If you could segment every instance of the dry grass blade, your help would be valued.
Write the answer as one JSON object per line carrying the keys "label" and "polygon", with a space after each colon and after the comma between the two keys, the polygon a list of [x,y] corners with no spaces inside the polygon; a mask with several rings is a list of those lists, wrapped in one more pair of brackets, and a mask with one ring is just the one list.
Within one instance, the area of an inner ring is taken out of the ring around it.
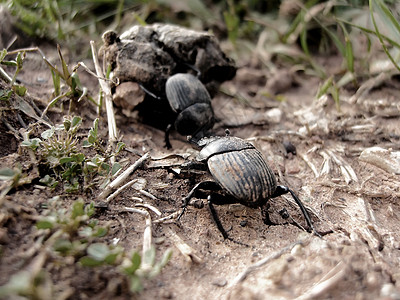
{"label": "dry grass blade", "polygon": [[350,183],[351,181],[358,182],[358,179],[356,174],[353,168],[345,161],[334,153],[333,152],[332,150],[326,150],[327,152],[335,163],[338,165],[344,178],[345,178],[346,183]]}
{"label": "dry grass blade", "polygon": [[234,286],[245,280],[248,275],[256,270],[262,266],[268,263],[273,260],[277,259],[283,255],[284,254],[290,251],[297,245],[301,245],[305,244],[305,240],[301,240],[290,244],[287,246],[265,258],[251,265],[245,270],[234,278],[234,279],[229,286],[230,287]]}
{"label": "dry grass blade", "polygon": [[133,179],[119,188],[113,193],[108,197],[107,196],[106,202],[110,202],[113,199],[123,191],[128,188],[136,182],[137,182],[137,179]]}
{"label": "dry grass blade", "polygon": [[203,259],[197,254],[195,250],[183,241],[182,239],[172,228],[168,227],[168,231],[170,234],[170,238],[173,240],[174,244],[188,262],[201,263],[203,262]]}
{"label": "dry grass blade", "polygon": [[[143,215],[145,218],[145,228],[143,236],[143,238],[142,257],[143,257],[151,250],[152,246],[152,224],[151,217],[148,211],[143,209],[139,209],[127,207],[123,207],[123,211],[137,213]],[[144,259],[140,268],[146,271],[150,270],[153,266],[147,263]]]}
{"label": "dry grass blade", "polygon": [[374,77],[369,79],[362,84],[358,89],[354,95],[350,97],[349,102],[351,104],[355,104],[360,100],[364,99],[369,93],[372,89],[378,86],[380,86],[391,78],[392,74],[386,73],[381,73]]}
{"label": "dry grass blade", "polygon": [[311,161],[308,157],[308,156],[300,154],[300,157],[303,159],[313,172],[316,178],[320,176],[320,175],[316,167]]}
{"label": "dry grass blade", "polygon": [[343,279],[346,274],[346,265],[341,261],[326,274],[320,281],[304,294],[294,299],[301,300],[312,299],[323,298],[323,295],[327,293],[329,289],[333,288],[339,281]]}
{"label": "dry grass blade", "polygon": [[162,214],[157,208],[149,204],[145,203],[138,203],[134,205],[137,207],[142,207],[150,210],[154,212],[157,216],[161,216]]}
{"label": "dry grass blade", "polygon": [[109,142],[112,144],[116,142],[118,138],[117,129],[114,112],[112,98],[112,94],[111,89],[108,83],[104,78],[104,73],[103,75],[102,69],[99,63],[97,55],[97,51],[94,44],[94,41],[90,41],[92,52],[93,59],[96,71],[102,91],[103,91],[105,99],[107,115],[108,122]]}
{"label": "dry grass blade", "polygon": [[165,223],[168,221],[174,220],[171,222],[175,222],[175,221],[178,217],[178,216],[182,214],[182,209],[179,211],[177,211],[165,217],[155,220],[153,223]]}
{"label": "dry grass blade", "polygon": [[105,199],[113,190],[113,189],[117,188],[122,185],[125,180],[136,170],[150,157],[150,153],[146,153],[133,164],[109,184],[107,186],[100,194],[98,199]]}

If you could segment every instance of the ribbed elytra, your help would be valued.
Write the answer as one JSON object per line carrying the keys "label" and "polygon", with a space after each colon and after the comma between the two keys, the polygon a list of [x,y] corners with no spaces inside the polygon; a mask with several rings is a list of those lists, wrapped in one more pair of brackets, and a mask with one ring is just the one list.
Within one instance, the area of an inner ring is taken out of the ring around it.
{"label": "ribbed elytra", "polygon": [[210,172],[214,178],[228,193],[234,197],[241,203],[247,206],[258,206],[261,202],[271,198],[277,187],[275,176],[258,150],[254,149],[247,149],[236,151],[225,152],[211,156],[207,161]]}
{"label": "ribbed elytra", "polygon": [[190,74],[186,73],[179,73],[172,76],[167,80],[166,85],[166,94],[171,107],[174,111],[179,113],[188,107],[196,103],[211,103],[211,99],[209,93],[205,87],[198,78]]}

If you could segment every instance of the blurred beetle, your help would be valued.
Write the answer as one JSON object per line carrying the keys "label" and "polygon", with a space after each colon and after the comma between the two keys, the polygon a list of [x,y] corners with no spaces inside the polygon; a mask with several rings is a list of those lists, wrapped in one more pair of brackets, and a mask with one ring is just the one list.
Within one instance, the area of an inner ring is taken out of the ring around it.
{"label": "blurred beetle", "polygon": [[[215,122],[213,110],[211,104],[211,98],[207,90],[200,80],[192,74],[186,73],[178,73],[168,78],[165,88],[166,97],[172,110],[177,114],[174,124],[169,124],[166,129],[165,134],[165,144],[167,148],[171,148],[169,137],[169,133],[173,125],[179,134],[186,136],[190,135],[194,140],[198,140],[206,135],[204,134],[213,127]],[[157,99],[162,99],[151,92],[141,85],[141,88],[148,94]]]}

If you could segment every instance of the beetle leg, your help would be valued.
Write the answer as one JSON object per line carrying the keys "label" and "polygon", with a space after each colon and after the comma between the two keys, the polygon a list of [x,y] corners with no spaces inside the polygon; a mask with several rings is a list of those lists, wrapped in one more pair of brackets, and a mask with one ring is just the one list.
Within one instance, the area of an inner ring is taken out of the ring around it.
{"label": "beetle leg", "polygon": [[220,221],[217,213],[212,203],[213,202],[212,197],[210,194],[207,199],[209,201],[207,201],[209,209],[209,210],[217,227],[225,239],[229,239],[228,235],[226,231],[223,227],[221,221]]}
{"label": "beetle leg", "polygon": [[272,198],[274,198],[287,193],[290,193],[295,201],[298,205],[307,223],[307,224],[317,236],[321,236],[320,235],[316,230],[313,225],[311,221],[311,219],[306,209],[300,200],[293,191],[289,188],[288,187],[279,185],[276,189],[274,193],[271,197]]}
{"label": "beetle leg", "polygon": [[[231,202],[234,200],[227,200],[234,197],[225,196],[218,194],[215,194],[215,193],[208,196],[207,201],[209,209],[209,210],[216,225],[218,229],[221,233],[223,235],[224,239],[227,239],[237,244],[248,247],[250,246],[246,244],[239,241],[234,240],[233,238],[229,237],[227,232],[224,228],[213,205],[213,203],[217,205],[221,204],[238,203],[237,201]],[[223,203],[220,201],[224,198],[227,202]],[[216,203],[216,199],[218,199],[219,203],[218,204]]]}
{"label": "beetle leg", "polygon": [[165,132],[165,136],[164,138],[165,142],[165,146],[167,149],[171,149],[172,147],[171,142],[170,144],[169,134],[171,130],[172,126],[172,124],[170,124],[166,127]]}
{"label": "beetle leg", "polygon": [[185,198],[183,201],[182,209],[183,207],[183,209],[181,213],[178,217],[178,221],[182,216],[186,210],[186,208],[190,202],[191,198],[195,197],[199,192],[199,190],[207,190],[212,191],[221,190],[221,188],[216,182],[212,181],[204,181],[195,185],[193,188]]}

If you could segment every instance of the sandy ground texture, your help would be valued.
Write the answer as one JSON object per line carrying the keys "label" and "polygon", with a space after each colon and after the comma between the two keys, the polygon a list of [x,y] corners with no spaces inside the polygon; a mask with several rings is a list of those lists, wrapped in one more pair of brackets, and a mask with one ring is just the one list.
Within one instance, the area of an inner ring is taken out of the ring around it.
{"label": "sandy ground texture", "polygon": [[[271,200],[261,209],[252,209],[239,205],[226,205],[216,207],[222,223],[236,243],[222,238],[207,209],[190,206],[180,220],[154,221],[180,211],[181,201],[196,183],[210,177],[206,172],[187,172],[180,166],[199,153],[184,138],[173,131],[171,136],[172,150],[164,148],[163,131],[139,122],[134,112],[119,108],[115,109],[117,129],[127,147],[118,159],[128,166],[148,153],[150,158],[130,176],[141,184],[126,188],[106,205],[100,205],[98,188],[76,194],[68,194],[59,189],[53,190],[39,185],[37,170],[28,152],[20,148],[22,123],[33,128],[47,128],[21,108],[24,103],[35,103],[42,112],[52,96],[52,80],[48,68],[37,53],[28,53],[18,78],[28,89],[30,96],[10,107],[8,103],[2,103],[0,139],[0,167],[21,166],[27,178],[31,177],[32,181],[11,190],[0,202],[0,267],[0,284],[5,284],[17,271],[43,269],[50,275],[54,295],[71,299],[356,299],[400,299],[400,212],[399,208],[400,186],[400,106],[398,77],[376,76],[373,82],[365,82],[361,89],[348,88],[341,91],[340,111],[329,96],[314,100],[320,81],[301,73],[280,69],[272,76],[247,62],[242,62],[235,78],[221,85],[224,93],[218,93],[211,102],[218,120],[213,131],[221,136],[228,127],[232,135],[247,139],[261,151],[277,177],[278,182],[292,188],[307,207],[315,227],[324,235],[320,238],[300,228],[305,225],[303,217],[291,197],[285,195]],[[126,207],[133,208],[139,201],[157,209],[161,214],[148,210],[152,220],[151,235],[158,259],[168,248],[173,250],[172,258],[158,276],[143,282],[144,290],[131,296],[122,275],[112,265],[90,268],[79,265],[75,256],[62,257],[50,251],[44,257],[41,234],[34,225],[44,209],[43,205],[56,195],[60,195],[61,207],[69,208],[75,199],[98,203],[94,217],[110,228],[103,241],[116,242],[127,250],[142,249],[146,225],[145,219],[141,214],[126,212]],[[83,117],[80,133],[85,137],[96,115],[96,109],[86,101],[74,113]],[[82,70],[79,74],[83,83],[95,94],[98,90],[98,80]],[[59,123],[66,112],[57,107],[48,111],[49,122]],[[103,111],[99,124],[99,134],[106,142],[108,133],[106,115]],[[52,46],[43,49],[47,57],[56,62],[56,47]],[[263,95],[262,91],[279,94],[284,101],[271,100]],[[267,212],[275,225],[265,225],[263,220]],[[296,147],[296,154],[286,152],[288,142]],[[337,57],[325,58],[327,64],[336,65]],[[69,61],[70,67],[77,62]],[[93,69],[90,61],[85,63]],[[2,90],[7,84],[1,82]]]}

